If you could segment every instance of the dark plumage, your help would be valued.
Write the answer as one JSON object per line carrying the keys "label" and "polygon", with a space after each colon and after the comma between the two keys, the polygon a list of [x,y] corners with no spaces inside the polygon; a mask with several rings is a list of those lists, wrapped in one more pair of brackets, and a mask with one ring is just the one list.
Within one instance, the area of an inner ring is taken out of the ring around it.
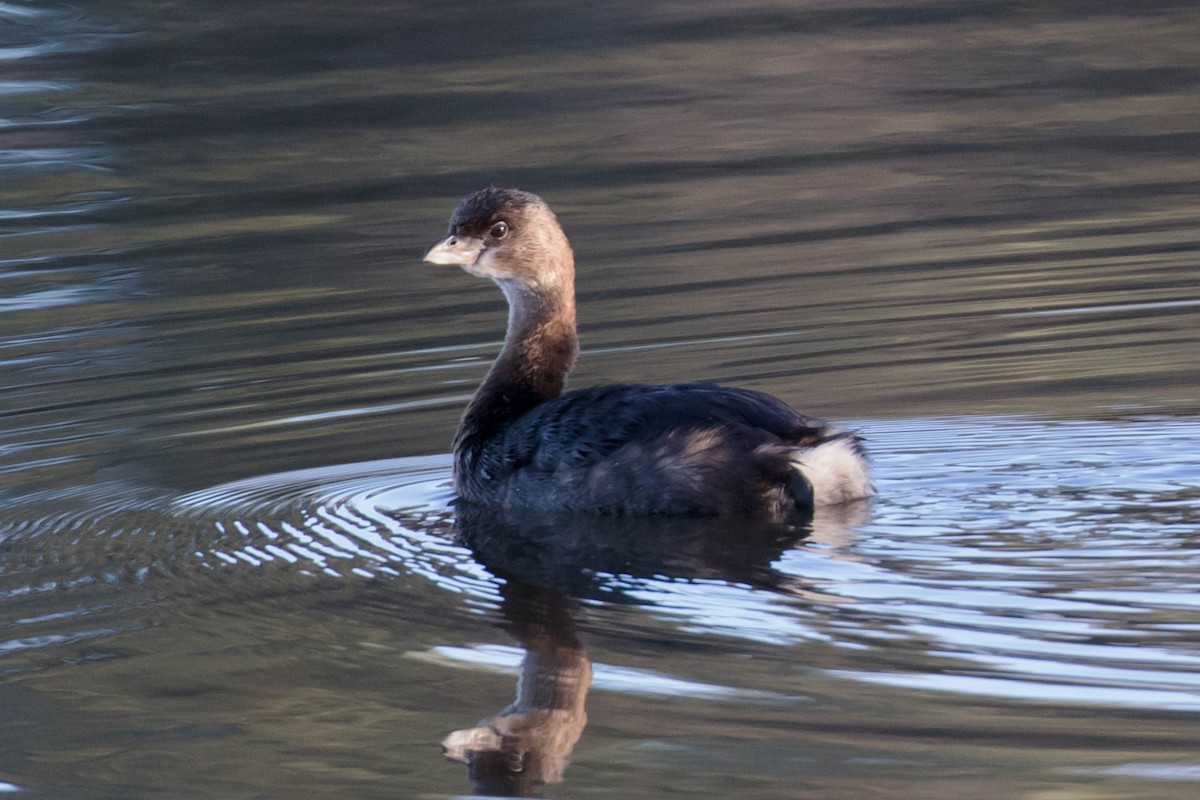
{"label": "dark plumage", "polygon": [[434,263],[459,265],[472,274],[492,278],[504,292],[510,308],[505,346],[466,411],[455,442],[455,483],[463,501],[519,509],[651,515],[733,516],[783,521],[816,505],[845,502],[871,494],[865,463],[856,436],[833,431],[766,393],[699,383],[657,386],[625,384],[594,387],[560,394],[578,351],[575,321],[573,252],[554,215],[539,197],[525,192],[490,187],[465,197],[452,216],[449,234],[429,248],[424,258]]}

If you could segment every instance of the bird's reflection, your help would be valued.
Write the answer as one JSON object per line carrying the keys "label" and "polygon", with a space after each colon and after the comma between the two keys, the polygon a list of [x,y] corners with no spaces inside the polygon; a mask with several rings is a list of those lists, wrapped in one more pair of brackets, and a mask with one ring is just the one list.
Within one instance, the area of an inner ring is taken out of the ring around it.
{"label": "bird's reflection", "polygon": [[570,598],[555,590],[537,587],[512,578],[504,584],[502,609],[509,629],[525,649],[517,686],[516,699],[501,711],[480,721],[475,727],[452,732],[442,743],[447,757],[466,763],[475,794],[507,796],[531,796],[540,786],[560,782],[570,753],[582,734],[586,721],[585,700],[591,681],[591,665],[573,628]]}
{"label": "bird's reflection", "polygon": [[467,764],[475,794],[499,796],[532,796],[544,785],[561,782],[566,763],[586,724],[585,700],[593,670],[573,625],[578,598],[622,599],[617,576],[718,579],[778,591],[795,584],[795,577],[781,574],[771,564],[787,549],[814,534],[824,540],[844,538],[862,510],[848,509],[797,525],[770,525],[710,519],[637,519],[575,515],[552,517],[503,513],[496,510],[460,507],[455,527],[459,541],[472,549],[476,560],[504,582],[501,608],[504,624],[525,650],[514,702],[472,727],[452,732],[442,743],[446,756]]}

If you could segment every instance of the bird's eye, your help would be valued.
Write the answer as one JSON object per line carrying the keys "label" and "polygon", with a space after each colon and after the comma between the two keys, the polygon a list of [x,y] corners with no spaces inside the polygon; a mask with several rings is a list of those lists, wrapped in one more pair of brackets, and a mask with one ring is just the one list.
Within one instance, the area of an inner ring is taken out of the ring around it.
{"label": "bird's eye", "polygon": [[506,222],[501,221],[494,224],[489,231],[490,236],[495,239],[503,239],[508,235],[509,227]]}

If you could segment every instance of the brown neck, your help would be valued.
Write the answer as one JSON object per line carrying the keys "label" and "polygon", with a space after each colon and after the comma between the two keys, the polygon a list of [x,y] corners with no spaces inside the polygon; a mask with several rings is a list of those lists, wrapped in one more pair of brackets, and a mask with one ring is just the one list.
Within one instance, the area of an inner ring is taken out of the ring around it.
{"label": "brown neck", "polygon": [[563,285],[528,284],[513,282],[499,282],[509,302],[509,321],[503,348],[468,407],[455,440],[456,458],[461,462],[467,450],[479,447],[513,421],[538,405],[556,397],[561,393],[578,352],[573,288],[569,280]]}

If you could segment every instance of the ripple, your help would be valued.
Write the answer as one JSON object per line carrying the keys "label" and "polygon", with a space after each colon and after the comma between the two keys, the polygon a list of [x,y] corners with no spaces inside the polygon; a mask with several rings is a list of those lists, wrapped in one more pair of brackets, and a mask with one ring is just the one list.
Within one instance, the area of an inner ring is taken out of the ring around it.
{"label": "ripple", "polygon": [[1200,711],[1200,697],[1193,692],[1182,690],[1086,686],[1074,681],[1059,683],[1038,681],[980,677],[965,675],[861,673],[851,671],[837,671],[839,676],[883,685],[939,692],[947,692],[1055,704],[1077,704],[1150,708],[1177,711]]}
{"label": "ripple", "polygon": [[[999,417],[980,427],[977,420],[908,420],[878,425],[872,434],[893,444],[877,454],[883,498],[854,551],[862,565],[854,580],[822,583],[821,590],[856,602],[848,613],[862,617],[862,628],[886,626],[890,641],[908,641],[943,662],[934,674],[904,674],[889,670],[847,670],[837,674],[889,685],[1040,701],[1194,709],[1200,702],[1200,652],[1186,637],[1157,625],[1162,615],[1194,612],[1200,554],[1194,546],[1197,517],[1192,499],[1200,466],[1200,423],[1190,418],[1050,422]],[[900,428],[895,438],[881,428]]]}
{"label": "ripple", "polygon": [[[593,662],[591,688],[596,690],[617,692],[626,694],[692,698],[696,700],[750,702],[797,702],[804,698],[740,689],[736,687],[682,680],[655,672]],[[452,666],[492,670],[508,674],[517,674],[526,652],[519,648],[500,646],[480,646],[468,648],[443,646],[426,653],[413,653],[411,657]]]}
{"label": "ripple", "polygon": [[271,562],[308,566],[330,577],[352,575],[365,579],[406,573],[419,575],[456,594],[466,592],[494,597],[494,581],[471,561],[468,550],[451,543],[451,499],[449,455],[386,460],[288,472],[239,481],[184,495],[172,503],[173,508],[202,523],[208,520],[217,534],[218,546],[195,553],[207,563],[258,566]]}
{"label": "ripple", "polygon": [[185,494],[174,501],[173,506],[193,512],[246,510],[258,513],[276,511],[303,503],[316,506],[347,505],[365,508],[383,507],[392,509],[430,507],[446,508],[453,495],[448,486],[451,460],[449,454],[383,460],[292,471],[241,480]]}
{"label": "ripple", "polygon": [[1200,764],[1192,763],[1177,763],[1179,764],[1133,762],[1105,768],[1077,771],[1097,775],[1108,775],[1122,777],[1148,778],[1158,780],[1200,782]]}
{"label": "ripple", "polygon": [[[817,516],[808,540],[753,551],[739,567],[730,550],[713,561],[702,550],[651,568],[575,565],[596,602],[639,606],[647,624],[667,624],[683,635],[745,641],[769,647],[822,646],[846,652],[824,670],[840,679],[931,691],[1037,702],[1195,710],[1200,704],[1200,653],[1193,636],[1200,623],[1195,475],[1200,474],[1200,420],[1184,417],[1059,421],[1004,417],[862,420],[871,441],[880,494],[865,522]],[[116,481],[70,492],[43,492],[10,504],[0,530],[6,561],[0,592],[13,609],[8,651],[52,649],[81,637],[106,637],[143,623],[122,618],[146,598],[113,602],[102,587],[114,584],[170,585],[198,593],[228,592],[238,575],[262,574],[295,586],[307,581],[418,581],[467,610],[494,608],[501,578],[456,537],[448,454],[357,463],[259,476],[175,496]],[[65,608],[47,601],[64,593],[89,598]],[[557,548],[543,558],[570,558]]]}

